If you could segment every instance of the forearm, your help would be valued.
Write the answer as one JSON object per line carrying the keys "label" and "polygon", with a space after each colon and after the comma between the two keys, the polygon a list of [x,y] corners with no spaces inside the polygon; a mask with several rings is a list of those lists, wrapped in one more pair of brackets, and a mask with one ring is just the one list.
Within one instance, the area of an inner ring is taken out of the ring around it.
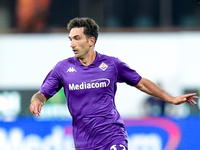
{"label": "forearm", "polygon": [[31,103],[33,103],[35,101],[39,100],[41,102],[42,106],[43,106],[48,99],[48,98],[45,97],[42,93],[38,92],[34,94],[31,99]]}
{"label": "forearm", "polygon": [[148,94],[163,100],[170,103],[173,103],[173,98],[175,97],[173,97],[167,93],[159,87],[156,84],[149,80],[144,78],[143,77],[136,87],[137,88],[142,91]]}

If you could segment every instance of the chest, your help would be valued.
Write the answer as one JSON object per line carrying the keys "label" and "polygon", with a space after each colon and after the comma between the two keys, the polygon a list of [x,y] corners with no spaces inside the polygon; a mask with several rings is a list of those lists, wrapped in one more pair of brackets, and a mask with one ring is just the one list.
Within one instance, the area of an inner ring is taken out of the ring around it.
{"label": "chest", "polygon": [[75,66],[76,65],[63,69],[66,70],[62,75],[62,82],[64,87],[70,91],[83,91],[87,90],[87,93],[89,89],[89,91],[96,90],[98,89],[99,91],[104,90],[105,92],[106,88],[108,90],[113,87],[114,87],[115,84],[117,79],[117,71],[115,67],[116,66],[110,65],[105,67],[104,65],[102,68],[99,66]]}

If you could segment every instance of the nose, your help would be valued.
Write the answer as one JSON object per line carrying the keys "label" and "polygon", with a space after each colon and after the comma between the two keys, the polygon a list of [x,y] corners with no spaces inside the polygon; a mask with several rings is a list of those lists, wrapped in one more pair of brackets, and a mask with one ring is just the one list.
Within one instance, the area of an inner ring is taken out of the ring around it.
{"label": "nose", "polygon": [[72,48],[76,46],[75,45],[73,41],[73,39],[70,44],[70,48],[71,46]]}

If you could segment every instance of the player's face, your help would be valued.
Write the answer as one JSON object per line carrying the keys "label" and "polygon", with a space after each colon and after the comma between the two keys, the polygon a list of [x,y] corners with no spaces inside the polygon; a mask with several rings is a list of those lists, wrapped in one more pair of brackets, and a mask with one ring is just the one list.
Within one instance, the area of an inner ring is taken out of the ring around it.
{"label": "player's face", "polygon": [[84,32],[84,28],[82,27],[80,28],[72,28],[69,35],[69,38],[71,42],[71,43],[70,47],[71,46],[73,51],[75,55],[75,57],[77,57],[79,59],[84,59],[87,55],[90,49],[89,39],[86,36],[83,32]]}

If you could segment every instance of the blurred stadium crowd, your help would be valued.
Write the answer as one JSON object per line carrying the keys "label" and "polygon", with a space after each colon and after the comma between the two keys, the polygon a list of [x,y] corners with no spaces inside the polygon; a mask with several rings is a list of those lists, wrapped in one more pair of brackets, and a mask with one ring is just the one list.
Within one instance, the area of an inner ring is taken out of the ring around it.
{"label": "blurred stadium crowd", "polygon": [[150,0],[139,0],[141,1],[133,0],[83,0],[75,0],[71,1],[61,0],[58,1],[54,0],[0,0],[0,32],[34,33],[51,32],[58,32],[65,28],[68,21],[75,17],[90,17],[97,21],[101,28],[104,29],[125,29],[129,28],[138,30],[140,29],[144,30],[144,28],[153,29],[175,29],[179,28],[188,30],[196,30],[200,25],[200,20],[198,19],[200,16],[200,4],[197,0],[193,1],[187,0],[170,0],[166,1],[156,0],[148,1]]}

